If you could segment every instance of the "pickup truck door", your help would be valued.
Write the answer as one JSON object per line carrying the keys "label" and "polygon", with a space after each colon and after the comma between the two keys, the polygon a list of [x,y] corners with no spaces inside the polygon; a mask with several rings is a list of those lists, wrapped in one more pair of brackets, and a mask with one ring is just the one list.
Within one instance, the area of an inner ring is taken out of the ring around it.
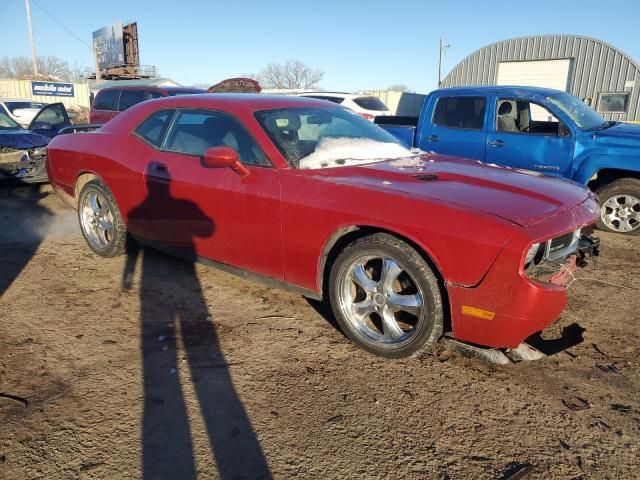
{"label": "pickup truck door", "polygon": [[[153,216],[153,237],[163,244],[235,267],[265,275],[279,280],[283,280],[283,267],[279,172],[270,163],[250,134],[236,119],[226,113],[185,109],[177,112],[161,148],[155,151],[146,168],[145,177],[148,194],[146,216]],[[230,168],[213,168],[202,165],[202,154],[208,147],[228,145],[238,152],[240,159],[250,172],[244,179]]]}
{"label": "pickup truck door", "polygon": [[443,154],[470,158],[484,161],[485,157],[487,102],[486,96],[474,96],[445,95],[447,96],[432,96],[427,106],[423,109],[420,128],[417,134],[416,143],[419,148],[426,151],[433,151]]}
{"label": "pickup truck door", "polygon": [[569,176],[573,155],[574,142],[571,131],[556,117],[548,107],[530,100],[501,97],[496,97],[492,103],[491,120],[487,135],[486,162],[506,166],[537,171],[556,176]]}

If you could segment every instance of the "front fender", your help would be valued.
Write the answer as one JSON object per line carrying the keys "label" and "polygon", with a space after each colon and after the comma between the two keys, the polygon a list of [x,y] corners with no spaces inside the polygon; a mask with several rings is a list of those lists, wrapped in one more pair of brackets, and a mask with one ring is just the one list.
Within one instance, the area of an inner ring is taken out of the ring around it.
{"label": "front fender", "polygon": [[598,154],[587,157],[580,165],[574,176],[574,180],[584,185],[586,185],[593,176],[593,175],[602,170],[607,169],[625,170],[636,173],[640,173],[640,156],[635,156],[623,155],[619,156],[614,154]]}

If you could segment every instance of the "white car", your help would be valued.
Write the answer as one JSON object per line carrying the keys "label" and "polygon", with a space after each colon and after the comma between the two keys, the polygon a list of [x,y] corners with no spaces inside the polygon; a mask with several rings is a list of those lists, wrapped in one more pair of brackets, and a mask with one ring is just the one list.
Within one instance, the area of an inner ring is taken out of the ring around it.
{"label": "white car", "polygon": [[37,102],[27,99],[18,99],[0,98],[0,110],[22,126],[27,127],[31,122],[35,116],[46,104],[41,102]]}
{"label": "white car", "polygon": [[373,121],[376,116],[386,116],[391,114],[387,106],[377,97],[369,95],[341,93],[337,92],[308,92],[297,95],[302,96],[310,97],[322,100],[327,100],[339,104],[356,112],[369,121]]}

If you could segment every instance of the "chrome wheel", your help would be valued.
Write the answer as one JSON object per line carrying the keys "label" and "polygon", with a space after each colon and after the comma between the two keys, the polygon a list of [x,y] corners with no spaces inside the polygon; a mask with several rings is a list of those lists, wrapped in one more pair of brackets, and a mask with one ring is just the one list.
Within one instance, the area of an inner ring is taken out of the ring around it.
{"label": "chrome wheel", "polygon": [[417,282],[405,267],[395,259],[389,256],[375,255],[362,255],[351,261],[338,281],[338,297],[341,311],[352,328],[364,341],[393,348],[405,345],[410,341],[418,330],[423,320],[424,299]]}
{"label": "chrome wheel", "polygon": [[82,199],[80,207],[80,212],[81,226],[87,240],[95,249],[101,250],[106,248],[114,241],[114,224],[113,213],[104,195],[94,190],[87,193]]}
{"label": "chrome wheel", "polygon": [[626,233],[636,230],[640,227],[640,200],[634,196],[630,195],[615,195],[606,200],[601,207],[601,220],[611,231]]}

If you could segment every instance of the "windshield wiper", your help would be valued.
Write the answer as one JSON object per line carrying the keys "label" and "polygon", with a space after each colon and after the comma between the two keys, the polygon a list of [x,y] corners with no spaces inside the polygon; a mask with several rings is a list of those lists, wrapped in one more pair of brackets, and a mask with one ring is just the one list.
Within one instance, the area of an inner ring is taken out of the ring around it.
{"label": "windshield wiper", "polygon": [[606,129],[616,125],[620,123],[620,122],[610,120],[605,122],[599,126],[591,129],[591,131],[598,131]]}

